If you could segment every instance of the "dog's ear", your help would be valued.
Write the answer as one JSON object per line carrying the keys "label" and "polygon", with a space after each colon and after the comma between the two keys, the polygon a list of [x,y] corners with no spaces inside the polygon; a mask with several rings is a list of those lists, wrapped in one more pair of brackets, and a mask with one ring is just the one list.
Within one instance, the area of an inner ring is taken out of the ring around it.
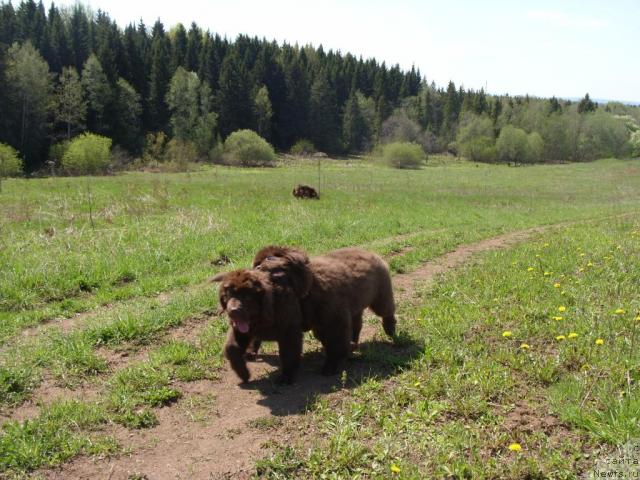
{"label": "dog's ear", "polygon": [[228,272],[221,272],[217,274],[209,279],[209,282],[212,283],[222,282],[228,274]]}
{"label": "dog's ear", "polygon": [[300,297],[305,297],[309,292],[311,288],[313,279],[312,273],[309,267],[309,261],[307,256],[302,252],[294,252],[287,256],[287,258],[290,266],[289,271],[289,279],[296,294]]}

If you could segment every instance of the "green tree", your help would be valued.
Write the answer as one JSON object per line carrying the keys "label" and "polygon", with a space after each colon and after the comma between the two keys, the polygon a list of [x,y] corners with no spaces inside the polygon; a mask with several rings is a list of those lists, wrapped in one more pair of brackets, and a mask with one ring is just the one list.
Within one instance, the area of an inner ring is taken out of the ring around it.
{"label": "green tree", "polygon": [[107,111],[113,99],[111,87],[99,61],[96,55],[91,54],[85,63],[82,73],[82,84],[88,104],[87,115],[87,125],[90,131],[102,134],[108,132],[109,126],[107,123]]}
{"label": "green tree", "polygon": [[141,123],[141,119],[142,109],[140,96],[133,86],[120,77],[116,85],[115,118],[116,120],[113,129],[114,142],[131,151],[139,152],[142,146]]}
{"label": "green tree", "polygon": [[538,132],[530,132],[527,137],[527,153],[526,160],[530,163],[537,163],[542,161],[544,153],[544,144],[543,140],[541,136]]}
{"label": "green tree", "polygon": [[17,143],[25,161],[27,170],[35,169],[44,152],[46,133],[46,123],[51,91],[51,75],[47,64],[29,41],[21,45],[15,44],[9,49],[6,75],[8,95],[13,103],[13,112],[12,123],[17,132]]}
{"label": "green tree", "polygon": [[496,143],[497,152],[500,160],[505,162],[522,163],[527,161],[528,157],[528,139],[525,131],[511,125],[507,125],[501,129],[501,131]]}
{"label": "green tree", "polygon": [[579,114],[593,112],[597,109],[597,104],[591,100],[588,93],[585,96],[578,104],[577,110]]}
{"label": "green tree", "polygon": [[473,161],[490,162],[495,160],[496,155],[495,142],[493,132],[493,122],[489,117],[476,115],[466,113],[462,118],[456,139],[457,148],[459,153],[465,157]]}
{"label": "green tree", "polygon": [[343,117],[343,124],[342,128],[344,145],[347,151],[352,152],[358,152],[362,151],[367,141],[368,133],[368,127],[361,111],[356,92],[352,91],[347,101]]}
{"label": "green tree", "polygon": [[276,158],[275,153],[272,146],[256,133],[247,129],[234,132],[226,138],[224,145],[224,152],[225,160],[232,165],[243,166],[261,166],[274,165]]}
{"label": "green tree", "polygon": [[74,67],[64,67],[59,78],[59,83],[56,92],[56,107],[54,113],[56,121],[64,124],[66,128],[66,135],[67,141],[71,139],[72,133],[83,128],[85,124],[87,109],[87,102],[84,97],[83,87],[78,74]]}
{"label": "green tree", "polygon": [[218,94],[219,112],[220,130],[223,137],[225,137],[232,132],[238,130],[251,126],[253,117],[250,86],[247,72],[238,57],[237,53],[233,52],[226,56],[222,64],[219,83],[220,87]]}
{"label": "green tree", "polygon": [[271,136],[271,120],[273,116],[273,111],[271,101],[269,97],[269,92],[266,86],[262,85],[258,90],[255,96],[253,104],[253,108],[255,119],[257,133],[265,139],[269,139]]}
{"label": "green tree", "polygon": [[172,78],[166,100],[171,112],[171,125],[174,136],[181,140],[191,142],[196,145],[198,152],[201,156],[206,156],[215,143],[215,138],[217,122],[217,116],[212,110],[211,94],[208,85],[201,82],[195,72],[187,72],[184,68],[179,67]]}
{"label": "green tree", "polygon": [[149,80],[148,117],[147,129],[154,131],[164,130],[168,124],[169,114],[165,100],[171,78],[170,68],[170,46],[169,41],[165,34],[163,24],[158,20],[154,25],[152,34],[151,47]]}
{"label": "green tree", "polygon": [[313,127],[311,131],[310,139],[319,150],[327,152],[336,152],[342,150],[340,134],[341,128],[337,107],[336,92],[331,86],[326,71],[322,70],[316,76],[311,86],[310,101],[310,123]]}

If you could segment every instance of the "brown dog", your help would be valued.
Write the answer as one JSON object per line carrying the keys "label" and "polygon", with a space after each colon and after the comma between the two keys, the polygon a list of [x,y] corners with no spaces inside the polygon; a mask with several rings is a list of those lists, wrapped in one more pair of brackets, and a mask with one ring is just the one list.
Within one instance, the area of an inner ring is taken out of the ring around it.
{"label": "brown dog", "polygon": [[362,326],[363,311],[368,307],[383,319],[384,330],[392,338],[395,334],[395,307],[390,274],[387,264],[376,254],[357,248],[346,248],[333,251],[325,255],[308,258],[304,252],[289,247],[269,246],[259,251],[254,258],[253,266],[260,271],[267,272],[272,279],[287,279],[292,285],[307,274],[312,280],[306,294],[303,289],[291,290],[293,294],[279,300],[277,309],[285,307],[292,311],[296,307],[287,303],[296,300],[300,303],[303,318],[300,324],[305,329],[310,328],[325,348],[326,360],[322,370],[323,374],[335,374],[351,349],[357,347]]}
{"label": "brown dog", "polygon": [[311,274],[304,269],[296,269],[295,264],[304,265],[308,260],[307,255],[300,252],[291,252],[284,258],[280,259],[281,263],[289,262],[287,273],[274,267],[271,272],[244,269],[216,275],[211,281],[221,282],[219,297],[221,307],[228,315],[230,326],[224,350],[225,356],[238,376],[245,382],[249,380],[250,374],[245,361],[256,354],[262,340],[277,341],[281,365],[281,376],[278,381],[282,383],[292,383],[298,371],[302,352],[303,332],[310,329],[303,319],[299,298],[307,294],[311,284]]}
{"label": "brown dog", "polygon": [[302,199],[319,199],[319,196],[317,192],[313,187],[305,185],[298,185],[293,189],[292,193],[294,197]]}

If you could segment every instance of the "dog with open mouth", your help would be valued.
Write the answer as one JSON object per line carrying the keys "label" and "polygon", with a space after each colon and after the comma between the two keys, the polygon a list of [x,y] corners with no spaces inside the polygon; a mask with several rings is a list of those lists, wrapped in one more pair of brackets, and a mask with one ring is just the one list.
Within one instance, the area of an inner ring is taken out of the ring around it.
{"label": "dog with open mouth", "polygon": [[309,330],[309,325],[305,323],[298,298],[307,294],[311,284],[311,277],[304,269],[288,268],[286,272],[277,268],[278,261],[283,264],[289,262],[302,265],[309,261],[305,254],[298,252],[293,252],[285,258],[274,259],[273,269],[268,273],[257,269],[244,269],[218,274],[212,278],[212,282],[220,282],[219,295],[220,306],[227,315],[230,325],[225,346],[224,353],[232,368],[244,383],[251,377],[246,361],[256,355],[262,341],[277,341],[282,372],[277,383],[294,383],[299,368],[303,345],[303,332]]}

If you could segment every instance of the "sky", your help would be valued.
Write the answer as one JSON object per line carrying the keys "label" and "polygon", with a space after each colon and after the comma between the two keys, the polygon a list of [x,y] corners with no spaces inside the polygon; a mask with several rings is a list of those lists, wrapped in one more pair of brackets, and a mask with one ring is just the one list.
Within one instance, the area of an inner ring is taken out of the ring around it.
{"label": "sky", "polygon": [[[167,29],[179,22],[188,27],[193,20],[201,27],[232,39],[241,33],[289,43],[308,44],[374,58],[409,69],[414,64],[428,80],[445,87],[451,79],[458,85],[475,89],[485,88],[489,93],[564,98],[581,97],[588,92],[592,98],[640,102],[640,0],[541,0],[537,1],[505,0],[435,0],[324,0],[320,1],[292,0],[191,0],[169,1],[145,0],[82,0],[94,10],[105,10],[121,27],[141,19],[150,27],[159,17]],[[58,0],[56,5],[72,5],[76,1]]]}

